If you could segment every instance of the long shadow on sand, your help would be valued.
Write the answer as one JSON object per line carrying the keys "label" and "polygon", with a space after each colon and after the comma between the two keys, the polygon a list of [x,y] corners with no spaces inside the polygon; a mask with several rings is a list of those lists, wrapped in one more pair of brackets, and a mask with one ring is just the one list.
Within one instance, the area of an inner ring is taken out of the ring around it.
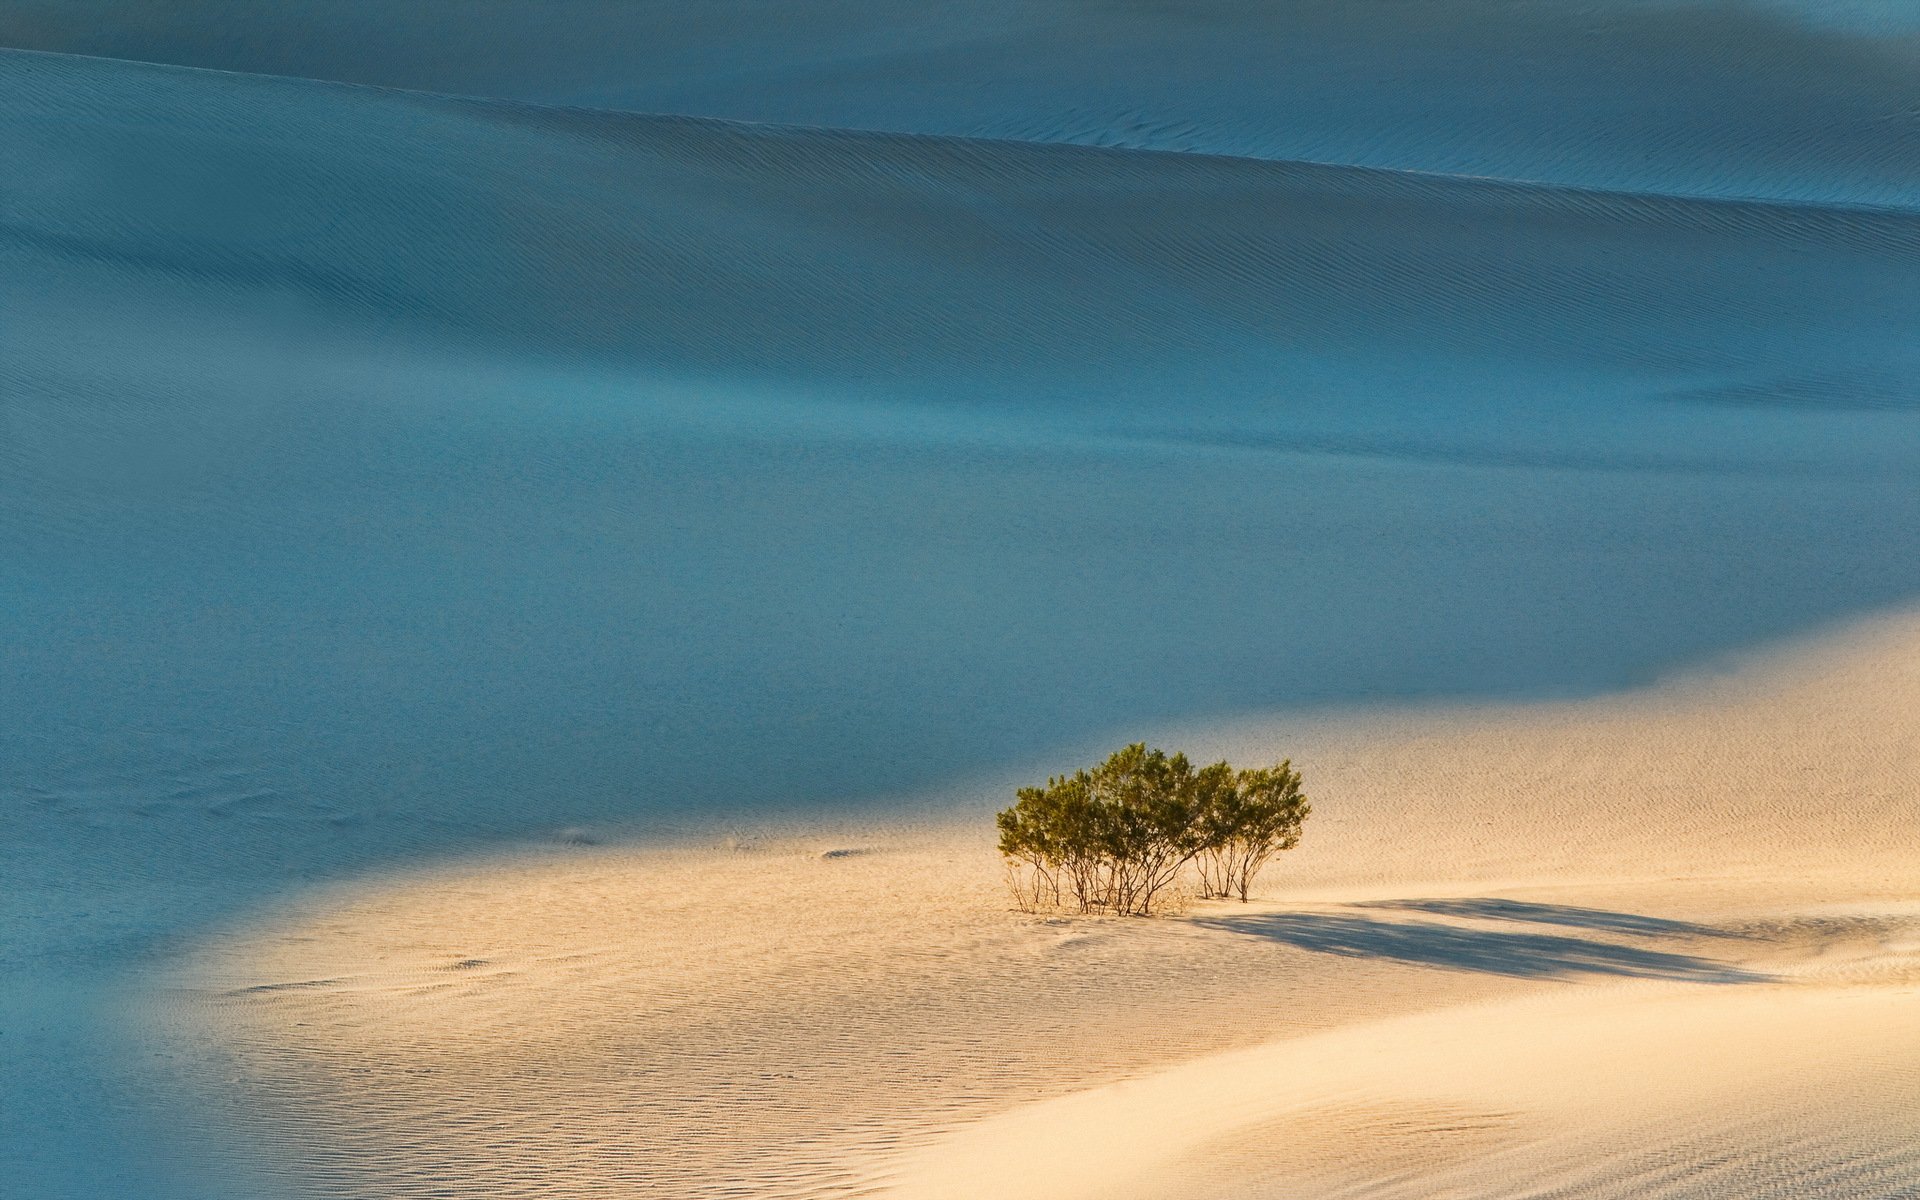
{"label": "long shadow on sand", "polygon": [[[1359,914],[1294,912],[1199,918],[1197,924],[1309,950],[1349,957],[1376,958],[1447,969],[1525,978],[1628,977],[1716,984],[1763,982],[1770,976],[1706,958],[1557,934],[1476,928],[1420,920],[1404,921]],[[1375,902],[1354,908],[1399,908],[1455,916],[1538,922],[1658,936],[1733,936],[1684,923],[1592,910],[1494,900]]]}
{"label": "long shadow on sand", "polygon": [[1447,917],[1532,923],[1594,930],[1609,933],[1655,937],[1682,937],[1740,939],[1747,935],[1710,926],[1664,918],[1581,907],[1528,902],[1488,897],[1468,898],[1418,899],[1361,902],[1350,907],[1365,909],[1390,909]]}

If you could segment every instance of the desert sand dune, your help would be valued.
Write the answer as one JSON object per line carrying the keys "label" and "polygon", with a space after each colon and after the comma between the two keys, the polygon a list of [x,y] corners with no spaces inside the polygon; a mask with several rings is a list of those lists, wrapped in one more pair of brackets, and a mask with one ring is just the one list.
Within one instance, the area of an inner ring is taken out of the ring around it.
{"label": "desert sand dune", "polygon": [[1155,1075],[1012,1111],[972,1127],[914,1157],[887,1195],[922,1197],[1135,1196],[1762,1197],[1899,1196],[1920,1182],[1916,1010],[1916,958],[1907,954],[1905,986],[1849,991],[1732,990],[1684,995],[1644,986],[1458,1008],[1203,1059]]}
{"label": "desert sand dune", "polygon": [[667,0],[489,0],[481,8],[440,0],[397,7],[374,0],[305,0],[266,7],[223,0],[7,0],[0,4],[0,45],[539,102],[827,127],[1021,139],[1370,165],[1667,192],[1919,203],[1920,23],[1901,0],[1611,0],[1513,5],[1492,0],[1186,0],[1176,5],[1107,0],[967,0],[953,3],[709,0],[694,8]]}
{"label": "desert sand dune", "polygon": [[421,848],[718,811],[834,805],[941,784],[1122,727],[1343,700],[1596,691],[1920,592],[1920,517],[1908,323],[1920,273],[1920,217],[1887,209],[1674,199],[1239,160],[587,114],[54,56],[5,53],[7,180],[5,550],[19,564],[5,747],[31,814],[20,857],[35,872],[164,849],[180,870],[226,879],[235,846],[274,877],[407,859]]}
{"label": "desert sand dune", "polygon": [[[1797,449],[1805,430],[1750,413],[1729,451],[1727,422],[1688,416],[1702,398],[1753,409],[1912,408],[1913,348],[1900,320],[1915,300],[1920,214],[1844,204],[1686,199],[1369,169],[927,137],[776,128],[454,100],[56,56],[4,53],[10,159],[24,167],[11,186],[7,239],[20,289],[40,287],[28,330],[108,279],[126,322],[167,296],[175,336],[272,339],[311,319],[309,354],[368,356],[404,333],[411,353],[482,357],[506,350],[761,392],[808,388],[885,403],[1130,430],[1271,434],[1262,412],[1284,413],[1291,438],[1422,442],[1577,461],[1571,445],[1593,444],[1586,462],[1749,463],[1770,437]],[[48,329],[18,370],[59,369],[63,337]],[[73,109],[100,115],[85,156],[65,136]],[[1623,401],[1649,406],[1635,427],[1597,417]],[[1475,447],[1472,435],[1488,420],[1520,425]],[[1699,447],[1690,455],[1654,452],[1677,432]],[[1549,409],[1558,423],[1547,446],[1528,437]]]}
{"label": "desert sand dune", "polygon": [[1313,836],[1253,906],[1211,903],[1165,920],[1044,919],[1009,912],[979,828],[788,829],[729,845],[551,851],[336,888],[213,942],[172,985],[173,1045],[227,1079],[264,1164],[320,1195],[429,1195],[450,1186],[510,1195],[1290,1196],[1898,1197],[1920,1182],[1914,1100],[1920,1096],[1920,919],[1916,841],[1915,621],[1884,620],[1732,671],[1578,704],[1335,719],[1234,733],[1237,749],[1307,746],[1321,778]]}
{"label": "desert sand dune", "polygon": [[[1567,1010],[1637,1028],[1643,1005],[1904,986],[1914,809],[1909,626],[1853,626],[1920,597],[1917,43],[1905,4],[0,2],[0,1189],[32,1198],[833,1193],[908,1184],[934,1154],[1163,1073],[1567,994]],[[1747,1139],[1723,1112],[1643,1136],[1523,1072],[1488,1079],[1484,1106],[1324,1095],[1309,1075],[1140,1170],[1267,1189],[1269,1180],[1417,1195],[1443,1174],[1471,1194],[1492,1184],[1436,1154],[1496,1146],[1524,1187],[1640,1187],[1651,1169],[1746,1196],[1730,1164],[1761,1141],[1779,1179],[1899,1196],[1910,1176],[1886,1089],[1906,1085],[1847,1057],[1831,1114],[1789,1139],[1769,1097]],[[1284,748],[1328,801],[1270,904],[1158,924],[1037,925],[1000,911],[985,815],[1013,784],[1157,733],[1163,742],[1250,760]],[[1785,665],[1646,691],[1648,683],[1829,629]],[[1743,1038],[1701,1044],[1700,1073],[1750,1082]],[[1695,1017],[1647,1007],[1648,1045],[1684,1041]],[[1566,1131],[1584,1122],[1622,1157],[1615,1175]]]}

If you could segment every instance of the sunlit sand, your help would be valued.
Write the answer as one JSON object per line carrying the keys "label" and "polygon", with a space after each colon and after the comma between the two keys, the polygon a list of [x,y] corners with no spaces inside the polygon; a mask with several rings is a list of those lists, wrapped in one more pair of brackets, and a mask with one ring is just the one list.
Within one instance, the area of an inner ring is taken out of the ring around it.
{"label": "sunlit sand", "polygon": [[1259,723],[1214,732],[1213,745],[1293,751],[1320,780],[1308,843],[1272,869],[1255,904],[1196,903],[1172,919],[1043,919],[1009,910],[985,824],[801,828],[696,845],[551,849],[344,885],[212,941],[172,986],[170,1038],[232,1081],[238,1118],[259,1140],[261,1169],[296,1172],[324,1193],[430,1195],[450,1181],[504,1195],[1034,1196],[1883,1196],[1920,1183],[1920,810],[1912,801],[1920,752],[1920,621],[1898,616],[1636,693],[1582,702]]}
{"label": "sunlit sand", "polygon": [[[1318,0],[0,0],[0,1195],[10,1200],[800,1197],[1913,1200],[1913,1018],[1920,835],[1920,4],[1906,0]],[[1021,915],[1002,886],[993,815],[1027,786],[1138,741],[1244,767],[1292,757],[1313,816],[1246,905],[1182,900],[1150,921]]]}

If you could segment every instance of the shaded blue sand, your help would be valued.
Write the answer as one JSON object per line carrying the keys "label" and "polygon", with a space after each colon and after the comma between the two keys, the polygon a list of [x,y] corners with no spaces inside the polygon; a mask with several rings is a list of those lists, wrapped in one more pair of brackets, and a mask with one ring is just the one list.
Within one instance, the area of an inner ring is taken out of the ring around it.
{"label": "shaded blue sand", "polygon": [[1689,200],[1193,156],[768,129],[530,108],[29,54],[0,55],[0,750],[1,1176],[31,1196],[263,1194],[268,1184],[213,1175],[212,1145],[166,1126],[191,1111],[176,1078],[118,1043],[117,982],[214,921],[314,880],[583,825],[610,834],[888,802],[1083,745],[1222,714],[1429,696],[1497,697],[1606,691],[1718,652],[1911,599],[1920,588],[1915,302],[1920,299],[1920,217],[1862,206]]}
{"label": "shaded blue sand", "polygon": [[1920,203],[1920,10],[1906,0],[1590,0],[1526,3],[1483,0],[778,0],[355,0],[0,0],[0,45],[543,102],[809,125],[1135,146],[1535,179],[1642,190]]}

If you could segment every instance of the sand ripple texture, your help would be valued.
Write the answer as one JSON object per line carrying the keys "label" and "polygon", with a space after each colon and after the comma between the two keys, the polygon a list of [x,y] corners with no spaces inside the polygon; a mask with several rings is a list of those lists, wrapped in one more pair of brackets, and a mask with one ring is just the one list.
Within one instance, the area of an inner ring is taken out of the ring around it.
{"label": "sand ripple texture", "polygon": [[[1268,1168],[1325,1194],[1653,1189],[1911,1195],[1889,1072],[1845,1054],[1804,1074],[1830,1125],[1785,1126],[1792,1091],[1755,1075],[1752,1137],[1702,1093],[1592,1101],[1505,1073],[1459,1093],[1400,1095],[1340,1040],[1361,1027],[1485,1031],[1490,1054],[1577,1064],[1611,1012],[1654,1054],[1688,1041],[1723,997],[1772,996],[1822,1030],[1876,1029],[1899,990],[1915,833],[1910,635],[1854,623],[1920,597],[1920,33],[1902,0],[953,0],[286,0],[0,0],[0,1190],[30,1197],[839,1194],[933,1186],[955,1153],[1012,1196],[1018,1175],[966,1131],[1062,1128],[1082,1094],[1120,1129],[1166,1125],[1180,1161],[1111,1156],[1141,1187],[1268,1188]],[[1240,759],[1295,752],[1326,804],[1273,905],[1158,924],[1037,925],[999,911],[987,846],[909,811],[980,826],[1009,787],[1139,736]],[[1784,673],[1647,693],[1647,682],[1819,629],[1839,630]],[[1731,1006],[1697,1073],[1743,1081],[1780,1024]],[[233,1104],[241,1185],[208,1174],[229,1129],[195,1127],[198,1098]],[[1166,1103],[1196,1081],[1260,1124],[1175,1120]],[[1647,1153],[1595,1163],[1577,1131]],[[1780,1171],[1734,1164],[1757,1137]],[[1459,1061],[1410,1045],[1437,1078]]]}
{"label": "sand ripple texture", "polygon": [[[315,1196],[1242,1197],[1618,1197],[1896,1200],[1920,1184],[1920,910],[1914,899],[1915,744],[1910,705],[1915,627],[1910,620],[1801,648],[1799,656],[1561,710],[1440,712],[1291,729],[1325,767],[1313,838],[1258,904],[1200,904],[1160,921],[1048,920],[1006,911],[985,838],[964,828],[852,827],[674,848],[550,850],[323,891],[209,944],[169,983],[161,1039],[223,1083],[264,1184]],[[1809,790],[1814,762],[1856,766]],[[1230,734],[1241,750],[1278,735],[1272,727]]]}

